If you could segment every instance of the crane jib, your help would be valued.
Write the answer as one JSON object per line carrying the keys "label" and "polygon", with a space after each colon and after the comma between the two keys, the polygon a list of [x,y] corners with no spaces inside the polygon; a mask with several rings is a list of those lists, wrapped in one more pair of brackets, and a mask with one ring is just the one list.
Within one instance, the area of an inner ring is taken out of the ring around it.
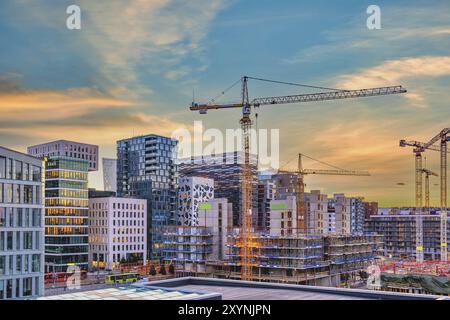
{"label": "crane jib", "polygon": [[[387,87],[352,90],[344,90],[296,95],[273,97],[266,97],[256,98],[250,102],[250,106],[255,106],[281,104],[300,103],[318,101],[345,99],[368,97],[405,93],[408,91],[401,86],[393,86],[391,87]],[[191,111],[202,111],[218,109],[237,108],[243,108],[243,103],[236,103],[234,104],[192,104],[190,108]]]}

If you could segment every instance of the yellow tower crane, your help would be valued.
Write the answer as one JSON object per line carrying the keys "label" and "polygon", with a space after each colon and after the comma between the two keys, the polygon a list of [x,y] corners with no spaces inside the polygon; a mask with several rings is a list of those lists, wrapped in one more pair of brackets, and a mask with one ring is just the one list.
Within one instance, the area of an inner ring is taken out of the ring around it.
{"label": "yellow tower crane", "polygon": [[[241,81],[241,95],[242,99],[239,103],[225,104],[217,104],[214,100],[206,104],[198,104],[193,101],[189,109],[192,111],[198,111],[202,114],[206,114],[208,110],[229,109],[238,108],[242,110],[242,117],[240,121],[242,132],[244,155],[244,162],[242,172],[242,224],[240,233],[240,237],[242,245],[241,262],[241,280],[252,280],[253,267],[255,263],[253,257],[255,245],[257,246],[253,232],[252,221],[252,174],[250,164],[250,130],[252,125],[252,121],[250,117],[252,108],[269,105],[312,102],[378,96],[406,93],[408,91],[401,86],[395,86],[353,90],[343,90],[278,81],[245,76],[223,92],[228,90]],[[250,100],[248,92],[248,80],[253,80],[315,89],[326,90],[323,92],[283,96],[261,97]]]}

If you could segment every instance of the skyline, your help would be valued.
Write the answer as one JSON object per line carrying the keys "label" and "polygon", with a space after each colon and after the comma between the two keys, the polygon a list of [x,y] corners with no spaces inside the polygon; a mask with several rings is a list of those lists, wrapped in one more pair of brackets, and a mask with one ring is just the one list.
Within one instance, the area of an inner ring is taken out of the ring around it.
{"label": "skyline", "polygon": [[[372,178],[306,177],[307,190],[318,189],[329,194],[343,192],[379,202],[381,206],[409,206],[414,204],[414,165],[412,149],[398,148],[399,139],[428,140],[449,123],[450,111],[444,107],[450,96],[447,88],[450,83],[450,8],[442,1],[406,1],[396,1],[395,6],[386,1],[377,1],[382,11],[382,30],[367,30],[366,25],[368,1],[350,1],[340,3],[285,1],[282,7],[267,1],[199,1],[188,3],[166,0],[138,1],[77,1],[82,11],[82,30],[67,30],[65,9],[72,1],[3,1],[0,5],[0,70],[0,145],[24,152],[27,146],[62,139],[100,145],[100,157],[115,157],[115,141],[141,134],[159,134],[169,136],[177,128],[192,129],[194,120],[202,120],[206,128],[238,128],[238,111],[214,112],[201,116],[188,110],[194,88],[198,101],[207,101],[245,74],[272,79],[349,89],[403,84],[409,92],[404,96],[286,106],[259,109],[258,128],[280,129],[280,162],[285,163],[301,152],[340,167],[371,172]],[[250,83],[250,97],[299,93],[289,88]],[[426,152],[428,167],[437,172],[439,153]],[[102,188],[101,171],[91,175],[91,187]],[[439,188],[432,183],[432,205],[438,205]],[[238,89],[224,101],[240,99]],[[304,167],[321,167],[311,162],[305,162]]]}

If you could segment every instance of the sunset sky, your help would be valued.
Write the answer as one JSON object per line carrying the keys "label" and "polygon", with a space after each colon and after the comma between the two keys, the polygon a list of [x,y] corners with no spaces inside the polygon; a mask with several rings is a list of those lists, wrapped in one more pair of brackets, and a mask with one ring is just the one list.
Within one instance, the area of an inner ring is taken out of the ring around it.
{"label": "sunset sky", "polygon": [[[414,164],[412,150],[398,147],[400,139],[427,141],[450,123],[450,1],[376,1],[382,12],[382,30],[368,30],[366,8],[375,1],[227,0],[83,0],[1,0],[0,5],[0,145],[25,152],[27,146],[59,139],[66,139],[100,145],[100,157],[115,157],[115,144],[117,140],[137,135],[153,133],[167,135],[180,128],[192,129],[194,120],[203,120],[205,128],[238,128],[239,110],[214,111],[202,116],[188,110],[193,91],[200,102],[208,101],[244,75],[344,89],[354,89],[401,84],[409,90],[405,95],[293,105],[260,107],[258,128],[280,129],[281,164],[288,162],[301,152],[339,167],[371,171],[372,177],[345,177],[311,176],[306,177],[307,189],[320,189],[326,193],[343,192],[379,202],[383,206],[414,205]],[[251,82],[249,88],[251,97],[312,92],[300,88]],[[82,13],[82,30],[68,30],[66,8],[72,4],[80,5]],[[438,153],[430,151],[426,154],[428,167],[438,173]],[[103,188],[101,171],[91,175],[91,187]],[[220,100],[224,102],[239,101],[238,86]],[[432,182],[432,205],[438,205],[438,179]],[[320,164],[305,160],[304,167],[325,168]]]}

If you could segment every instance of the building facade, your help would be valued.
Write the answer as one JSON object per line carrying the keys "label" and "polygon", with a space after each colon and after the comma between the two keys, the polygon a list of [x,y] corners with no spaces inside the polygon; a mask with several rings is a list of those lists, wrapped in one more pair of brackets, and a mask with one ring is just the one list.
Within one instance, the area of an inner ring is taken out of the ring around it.
{"label": "building facade", "polygon": [[102,157],[103,179],[104,187],[104,191],[108,191],[117,192],[117,159],[103,158]]}
{"label": "building facade", "polygon": [[30,155],[41,158],[45,156],[49,157],[58,156],[63,156],[76,159],[86,160],[88,164],[89,171],[98,171],[98,146],[82,143],[72,141],[60,140],[51,142],[29,147],[27,151]]}
{"label": "building facade", "polygon": [[227,235],[232,223],[232,204],[228,203],[227,199],[214,199],[199,204],[198,221],[198,226],[173,226],[169,227],[165,230],[164,251],[164,260],[172,263],[176,266],[177,272],[182,272],[187,275],[192,274],[207,273],[207,263],[211,262],[227,260],[226,252],[227,248]]}
{"label": "building facade", "polygon": [[63,140],[28,147],[28,153],[45,160],[45,258],[46,272],[67,272],[71,268],[79,268],[87,271],[88,264],[88,172],[98,170],[98,146]]}
{"label": "building facade", "polygon": [[297,228],[296,209],[296,196],[289,196],[284,200],[274,200],[270,201],[270,209],[268,222],[269,230],[269,234],[272,236],[290,236],[294,235],[299,232]]}
{"label": "building facade", "polygon": [[[417,254],[416,235],[417,220],[422,219],[423,237],[423,254],[424,260],[440,260],[440,217],[438,210],[437,214],[427,215],[405,214],[378,215],[372,216],[366,221],[366,232],[374,232],[384,237],[384,255],[391,258],[398,259],[415,259]],[[448,233],[447,238],[450,238],[450,217],[447,222],[448,226]],[[405,212],[407,210],[393,210],[392,213],[397,213],[401,211]]]}
{"label": "building facade", "polygon": [[257,200],[258,205],[257,216],[256,222],[255,229],[259,231],[268,231],[269,227],[270,203],[275,200],[276,193],[276,189],[275,184],[272,180],[260,180],[258,183],[258,187],[257,191],[258,196]]}
{"label": "building facade", "polygon": [[163,243],[163,229],[169,225],[174,225],[176,221],[178,178],[178,167],[176,162],[177,148],[177,141],[173,139],[156,135],[146,135],[117,141],[117,196],[122,197],[129,197],[147,199],[147,258],[152,259],[159,259],[163,257],[162,251]]}
{"label": "building facade", "polygon": [[183,177],[179,179],[178,200],[178,225],[185,226],[199,226],[199,204],[214,198],[214,180],[208,178],[196,177]]}
{"label": "building facade", "polygon": [[[214,180],[215,186],[215,196],[218,198],[225,198],[233,204],[233,225],[238,227],[241,223],[242,189],[242,171],[245,158],[243,152],[233,152],[213,155],[194,157],[187,159],[181,159],[179,167],[181,176],[195,176],[206,177]],[[257,212],[257,187],[258,183],[257,172],[257,159],[255,155],[250,155],[250,162],[253,180],[252,181],[253,190],[252,205],[253,212]],[[253,224],[256,225],[256,216],[255,214]]]}
{"label": "building facade", "polygon": [[120,263],[141,263],[145,265],[147,260],[147,200],[143,199],[122,198],[112,197],[106,197],[104,198],[93,198],[89,199],[89,268],[96,269],[113,270],[119,268]]}
{"label": "building facade", "polygon": [[328,212],[328,196],[322,193],[318,190],[313,190],[309,193],[305,193],[306,220],[309,234],[316,234],[325,235],[329,233],[330,227],[330,216],[331,216]]}
{"label": "building facade", "polygon": [[44,287],[44,216],[42,164],[42,160],[14,151],[0,147],[0,299],[18,299],[35,297],[43,295]]}

